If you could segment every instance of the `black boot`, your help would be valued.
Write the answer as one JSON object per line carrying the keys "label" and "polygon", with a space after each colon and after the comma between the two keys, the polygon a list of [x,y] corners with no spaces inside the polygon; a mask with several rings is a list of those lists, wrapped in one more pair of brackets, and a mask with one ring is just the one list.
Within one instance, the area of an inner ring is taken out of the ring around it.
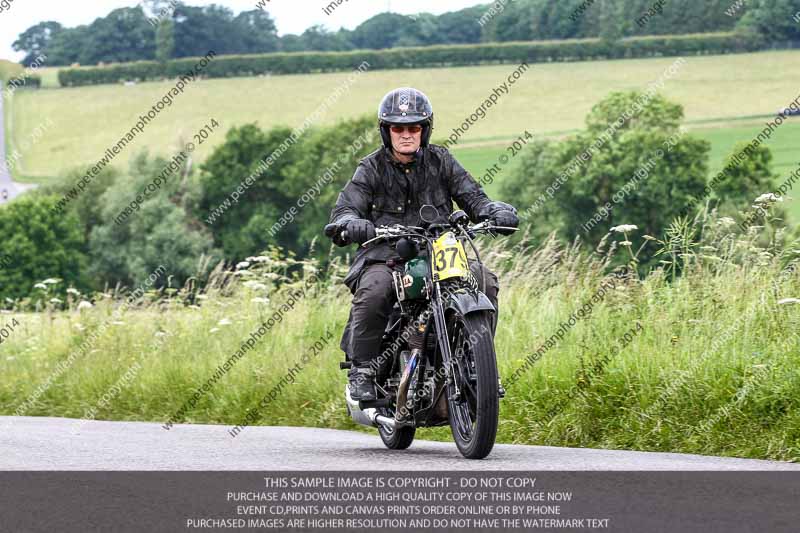
{"label": "black boot", "polygon": [[369,365],[365,366],[357,366],[354,364],[349,373],[349,387],[350,395],[353,400],[372,401],[377,399],[374,381],[375,372]]}

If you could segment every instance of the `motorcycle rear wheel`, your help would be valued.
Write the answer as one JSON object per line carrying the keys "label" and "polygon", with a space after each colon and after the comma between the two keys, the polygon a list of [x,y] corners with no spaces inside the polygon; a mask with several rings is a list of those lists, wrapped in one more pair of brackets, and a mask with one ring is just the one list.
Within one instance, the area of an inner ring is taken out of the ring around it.
{"label": "motorcycle rear wheel", "polygon": [[[384,444],[388,449],[397,450],[403,450],[408,448],[412,443],[415,437],[416,427],[412,426],[403,426],[392,429],[382,426],[378,430],[381,438]],[[382,409],[384,415],[393,419],[394,415],[393,410]]]}

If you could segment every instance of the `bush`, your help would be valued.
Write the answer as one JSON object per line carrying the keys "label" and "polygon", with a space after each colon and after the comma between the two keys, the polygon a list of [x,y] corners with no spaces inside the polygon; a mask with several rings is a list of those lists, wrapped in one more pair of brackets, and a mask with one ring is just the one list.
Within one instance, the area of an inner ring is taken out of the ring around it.
{"label": "bush", "polygon": [[[519,165],[502,185],[503,197],[516,198],[523,218],[532,222],[535,236],[542,239],[554,231],[565,240],[572,240],[577,234],[585,244],[594,247],[606,239],[611,227],[635,223],[647,235],[661,235],[687,204],[701,193],[706,181],[709,144],[679,131],[684,109],[658,95],[646,100],[643,93],[613,93],[593,107],[587,118],[587,129],[573,137],[560,142],[538,142],[524,150]],[[651,261],[652,257],[646,253],[639,258],[644,262]]]}
{"label": "bush", "polygon": [[81,251],[84,247],[84,237],[79,228],[77,217],[72,213],[54,214],[53,209],[57,201],[55,196],[30,196],[26,195],[0,208],[0,234],[3,238],[0,242],[0,257],[4,258],[0,272],[0,297],[13,299],[26,297],[38,292],[34,285],[48,279],[64,280],[67,285],[83,288],[87,287],[86,270],[86,257]]}
{"label": "bush", "polygon": [[[628,38],[613,42],[597,39],[495,43],[468,45],[452,45],[339,52],[311,52],[216,56],[203,71],[203,76],[211,78],[238,77],[271,74],[296,74],[355,70],[364,62],[368,62],[370,70],[461,66],[506,63],[538,63],[669,56],[739,53],[756,50],[764,45],[757,36],[733,33],[711,33],[709,34]],[[130,80],[144,81],[178,77],[196,65],[198,58],[182,58],[162,64],[154,61],[142,61],[95,68],[61,69],[58,75],[61,86],[71,86],[112,83]]]}

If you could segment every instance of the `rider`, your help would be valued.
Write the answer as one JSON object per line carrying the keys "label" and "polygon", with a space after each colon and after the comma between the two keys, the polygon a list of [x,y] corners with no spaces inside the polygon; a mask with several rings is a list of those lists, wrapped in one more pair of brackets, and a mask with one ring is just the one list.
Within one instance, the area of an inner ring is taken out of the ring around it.
{"label": "rider", "polygon": [[[360,161],[353,176],[340,193],[329,220],[346,230],[350,241],[360,244],[375,237],[375,226],[396,224],[420,226],[419,209],[426,204],[434,205],[442,216],[451,215],[453,199],[473,221],[489,219],[499,226],[517,227],[519,222],[515,208],[507,203],[490,200],[476,181],[454,158],[445,147],[429,144],[433,127],[433,111],[429,100],[422,92],[412,88],[398,88],[388,93],[379,105],[378,120],[383,146]],[[381,241],[367,248],[359,248],[344,282],[353,294],[351,311],[340,345],[352,363],[349,378],[351,397],[356,400],[372,400],[376,398],[371,361],[378,357],[382,338],[395,297],[392,272],[402,264],[401,259],[389,244]],[[470,261],[470,268],[477,279],[483,278],[487,296],[496,309],[499,286],[496,275],[487,269],[482,272],[478,261]],[[349,243],[336,234],[333,241],[341,247]],[[492,328],[496,329],[497,315],[495,311]]]}

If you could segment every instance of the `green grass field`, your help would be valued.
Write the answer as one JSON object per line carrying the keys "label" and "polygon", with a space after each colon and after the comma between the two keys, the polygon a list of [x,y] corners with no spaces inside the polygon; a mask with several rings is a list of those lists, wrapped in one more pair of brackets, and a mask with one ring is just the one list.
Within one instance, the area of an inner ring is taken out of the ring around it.
{"label": "green grass field", "polygon": [[[781,260],[748,242],[715,233],[720,226],[711,220],[701,256],[682,256],[688,263],[681,278],[673,282],[660,269],[643,278],[617,280],[587,317],[580,321],[514,381],[511,376],[570,316],[592,299],[605,276],[602,257],[591,257],[548,244],[538,250],[517,254],[481,243],[482,256],[501,277],[500,314],[496,340],[499,367],[508,393],[502,404],[498,442],[680,452],[800,461],[800,316],[795,305],[781,300],[800,295],[800,277],[781,275]],[[148,303],[115,316],[111,299],[99,299],[92,309],[76,310],[78,298],[70,303],[70,311],[6,314],[3,323],[16,319],[20,324],[0,348],[0,415],[20,414],[82,418],[96,408],[97,420],[142,420],[166,423],[241,345],[255,329],[286,301],[286,292],[277,292],[268,271],[252,269],[249,278],[262,284],[225,288],[225,296],[212,289],[198,306],[187,307],[177,298]],[[325,339],[321,354],[304,366],[257,417],[255,424],[360,429],[346,416],[342,395],[346,376],[337,366],[343,356],[338,345],[352,295],[335,280],[318,284],[185,414],[184,422],[238,425],[319,339]],[[448,427],[419,431],[418,437],[451,440]],[[500,260],[513,255],[513,261],[501,269]],[[99,338],[75,352],[99,330]],[[635,247],[641,243],[641,235],[631,235]],[[742,251],[735,259],[726,255],[733,249]],[[133,378],[120,380],[134,368]],[[99,402],[109,392],[108,404]]]}
{"label": "green grass field", "polygon": [[[18,91],[11,102],[13,127],[12,143],[19,146],[49,116],[54,124],[45,137],[24,151],[20,181],[44,182],[69,168],[87,166],[102,156],[172,85],[168,82],[152,82],[131,86],[115,85]],[[673,58],[532,65],[495,107],[461,138],[463,148],[503,142],[527,130],[536,135],[551,136],[581,128],[589,108],[612,91],[647,88],[674,62]],[[123,166],[138,149],[170,155],[213,117],[226,128],[255,121],[265,128],[279,124],[299,126],[349,74],[348,73],[204,80],[188,88],[114,162]],[[715,119],[722,130],[739,117],[773,113],[797,97],[800,71],[785,66],[800,59],[800,50],[722,56],[691,57],[664,86],[662,93],[684,106],[688,123]],[[394,86],[413,85],[430,95],[436,110],[436,131],[433,139],[444,139],[516,68],[513,64],[496,66],[367,72],[321,117],[319,124],[330,124],[341,118],[374,113],[381,96]],[[202,161],[224,137],[217,134],[194,154]],[[46,87],[54,86],[53,71],[43,72]],[[479,162],[482,154],[461,156]]]}
{"label": "green grass field", "polygon": [[[747,120],[746,124],[720,128],[690,127],[691,135],[707,140],[711,143],[709,167],[712,174],[720,171],[726,158],[738,142],[752,140],[763,129],[766,118],[759,121]],[[797,140],[800,136],[800,117],[796,117],[783,124],[765,144],[771,149],[773,156],[773,169],[779,177],[778,184],[782,183],[794,171],[800,167],[800,152],[797,147]],[[455,156],[476,178],[480,178],[492,164],[496,163],[505,150],[505,144],[470,148],[458,148],[453,151]],[[501,182],[513,168],[513,163],[501,168],[501,172],[492,178],[492,182],[484,187],[490,197],[512,202],[514,198],[503,198],[499,191]],[[791,216],[796,220],[800,220],[800,190],[789,195],[787,205]]]}

